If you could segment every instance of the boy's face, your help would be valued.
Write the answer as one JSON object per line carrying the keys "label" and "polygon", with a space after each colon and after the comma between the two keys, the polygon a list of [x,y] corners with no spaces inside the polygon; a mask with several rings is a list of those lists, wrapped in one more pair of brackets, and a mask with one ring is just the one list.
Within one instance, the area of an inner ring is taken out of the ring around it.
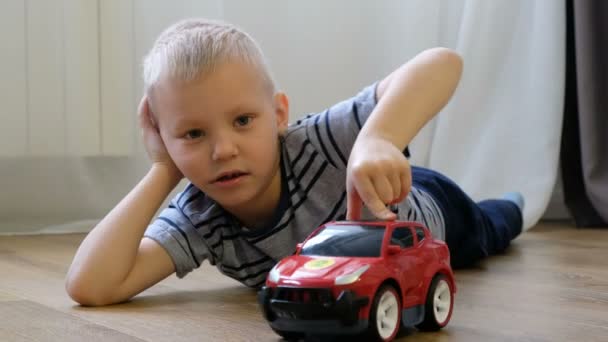
{"label": "boy's face", "polygon": [[288,119],[288,104],[285,94],[273,94],[256,69],[246,64],[235,62],[228,62],[218,66],[211,74],[188,83],[163,80],[151,92],[151,105],[163,140],[172,159],[183,174],[200,189],[228,210],[237,210],[248,205],[252,209],[259,205],[275,204],[280,194],[280,183],[278,135],[286,130]]}

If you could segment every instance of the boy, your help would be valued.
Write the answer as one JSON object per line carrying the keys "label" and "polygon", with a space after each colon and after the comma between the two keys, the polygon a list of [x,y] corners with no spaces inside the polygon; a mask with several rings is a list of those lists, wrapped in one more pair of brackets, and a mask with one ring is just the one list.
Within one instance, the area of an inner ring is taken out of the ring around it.
{"label": "boy", "polygon": [[[144,62],[145,93],[139,111],[144,143],[153,165],[140,183],[86,236],[76,254],[67,276],[66,289],[74,300],[84,305],[102,305],[124,301],[172,274],[182,277],[206,260],[218,267],[221,272],[255,289],[263,284],[267,273],[278,260],[293,253],[295,246],[320,224],[332,220],[361,219],[363,203],[369,211],[364,218],[415,220],[423,222],[437,237],[446,240],[451,250],[453,267],[466,266],[485,256],[502,251],[521,230],[523,199],[516,193],[506,199],[474,203],[452,182],[433,171],[410,166],[403,152],[418,131],[446,104],[457,85],[462,69],[460,57],[448,49],[431,49],[420,54],[381,81],[362,90],[358,95],[323,112],[288,125],[289,107],[286,95],[276,90],[262,54],[252,38],[229,24],[203,20],[186,20],[174,25],[161,34]],[[191,182],[152,223],[148,225],[166,197],[184,176]],[[386,208],[390,204],[398,206],[398,215]]]}

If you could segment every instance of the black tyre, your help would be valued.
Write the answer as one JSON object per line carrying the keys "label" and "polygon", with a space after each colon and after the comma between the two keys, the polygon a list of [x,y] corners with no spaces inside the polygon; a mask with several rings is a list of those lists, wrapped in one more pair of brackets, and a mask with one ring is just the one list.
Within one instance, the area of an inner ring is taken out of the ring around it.
{"label": "black tyre", "polygon": [[433,278],[426,296],[425,309],[425,316],[423,322],[415,326],[419,329],[425,331],[436,331],[447,325],[452,315],[454,298],[453,287],[445,275],[438,274]]}
{"label": "black tyre", "polygon": [[390,341],[395,338],[401,326],[401,318],[402,306],[400,296],[395,288],[389,285],[384,285],[379,289],[374,297],[370,311],[368,331],[367,332],[369,339],[376,341]]}

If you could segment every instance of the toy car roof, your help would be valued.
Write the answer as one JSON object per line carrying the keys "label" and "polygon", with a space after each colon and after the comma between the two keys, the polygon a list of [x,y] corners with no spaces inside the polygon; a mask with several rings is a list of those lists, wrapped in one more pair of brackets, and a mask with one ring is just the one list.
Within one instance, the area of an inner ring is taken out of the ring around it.
{"label": "toy car roof", "polygon": [[338,221],[331,221],[322,225],[352,225],[356,224],[376,226],[397,225],[404,225],[404,224],[415,227],[419,227],[429,229],[425,225],[419,222],[414,221],[394,220],[390,221],[368,220],[355,220],[351,221],[345,220]]}

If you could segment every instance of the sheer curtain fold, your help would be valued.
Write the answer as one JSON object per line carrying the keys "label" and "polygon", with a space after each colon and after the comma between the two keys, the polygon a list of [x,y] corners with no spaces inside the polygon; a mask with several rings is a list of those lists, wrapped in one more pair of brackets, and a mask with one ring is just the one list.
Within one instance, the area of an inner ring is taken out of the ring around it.
{"label": "sheer curtain fold", "polygon": [[453,99],[435,120],[431,138],[424,143],[429,144],[428,156],[416,156],[417,146],[411,146],[414,160],[445,173],[459,183],[476,200],[500,196],[507,191],[521,191],[526,198],[525,223],[526,228],[533,226],[542,216],[548,204],[556,180],[563,107],[565,10],[561,2],[547,1],[465,1],[456,48],[463,56],[465,65],[462,81]]}

